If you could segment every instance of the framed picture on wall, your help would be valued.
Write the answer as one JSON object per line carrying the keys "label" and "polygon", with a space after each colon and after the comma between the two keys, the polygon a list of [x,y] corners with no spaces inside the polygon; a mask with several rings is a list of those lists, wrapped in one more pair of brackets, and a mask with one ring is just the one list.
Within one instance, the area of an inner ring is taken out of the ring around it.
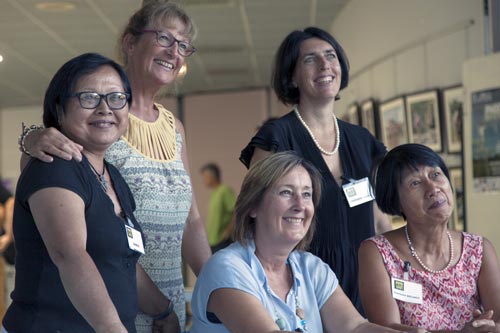
{"label": "framed picture on wall", "polygon": [[409,142],[422,144],[427,146],[435,151],[442,151],[441,130],[439,112],[438,93],[436,89],[432,91],[410,95],[406,97],[406,109],[408,122]]}
{"label": "framed picture on wall", "polygon": [[343,119],[348,122],[355,125],[360,125],[359,109],[359,105],[356,103],[352,103],[347,109],[345,116]]}
{"label": "framed picture on wall", "polygon": [[444,117],[446,125],[446,143],[448,148],[448,152],[453,153],[462,152],[462,146],[463,110],[464,91],[462,86],[457,86],[443,90],[443,95]]}
{"label": "framed picture on wall", "polygon": [[376,113],[375,106],[376,108],[375,103],[373,99],[371,99],[364,101],[361,105],[361,125],[368,129],[373,136],[377,136],[376,124],[375,117],[375,111]]}
{"label": "framed picture on wall", "polygon": [[404,98],[400,97],[398,98],[381,103],[379,108],[380,130],[381,128],[380,138],[383,143],[390,149],[402,144],[408,143],[408,134]]}
{"label": "framed picture on wall", "polygon": [[464,196],[463,177],[462,168],[450,168],[450,176],[451,184],[453,188],[454,200],[455,203],[454,208],[452,215],[452,221],[450,221],[450,227],[455,230],[460,231],[464,231],[465,226],[464,219]]}

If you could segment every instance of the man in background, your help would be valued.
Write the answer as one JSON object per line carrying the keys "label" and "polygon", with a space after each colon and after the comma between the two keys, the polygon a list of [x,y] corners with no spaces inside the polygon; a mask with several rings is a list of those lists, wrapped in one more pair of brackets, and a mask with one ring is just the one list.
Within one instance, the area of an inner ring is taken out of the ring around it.
{"label": "man in background", "polygon": [[200,171],[204,185],[212,191],[209,203],[207,219],[207,234],[209,243],[213,253],[227,246],[232,242],[231,237],[232,229],[232,219],[234,207],[236,199],[234,192],[226,185],[222,184],[220,168],[214,163],[208,163],[201,168]]}

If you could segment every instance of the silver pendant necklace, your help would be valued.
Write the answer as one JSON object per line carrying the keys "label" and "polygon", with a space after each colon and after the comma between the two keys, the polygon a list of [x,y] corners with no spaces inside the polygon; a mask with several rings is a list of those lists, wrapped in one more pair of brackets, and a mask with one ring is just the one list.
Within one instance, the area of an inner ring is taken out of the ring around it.
{"label": "silver pendant necklace", "polygon": [[105,178],[105,175],[106,167],[104,163],[103,167],[103,171],[100,175],[89,160],[89,164],[92,170],[97,177],[100,184],[104,191],[105,192],[109,191],[108,190],[108,182]]}

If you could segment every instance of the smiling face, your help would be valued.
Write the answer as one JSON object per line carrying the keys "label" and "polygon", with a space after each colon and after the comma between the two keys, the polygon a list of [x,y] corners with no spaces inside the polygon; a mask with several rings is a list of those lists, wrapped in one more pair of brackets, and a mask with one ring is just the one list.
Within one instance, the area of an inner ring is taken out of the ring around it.
{"label": "smiling face", "polygon": [[331,100],[335,98],[339,92],[341,81],[341,66],[335,50],[332,45],[325,41],[318,38],[311,38],[302,42],[293,78],[293,82],[297,85],[300,93],[300,103],[309,100],[314,101],[327,100]]}
{"label": "smiling face", "polygon": [[[178,53],[179,44],[175,41],[171,47],[164,47],[158,44],[156,33],[147,32],[134,39],[130,34],[125,37],[124,50],[127,56],[127,73],[139,78],[156,86],[160,86],[167,85],[175,81],[180,69],[185,62],[185,58]],[[178,19],[173,19],[163,22],[158,22],[146,30],[157,30],[167,32],[173,35],[176,39],[181,41],[190,42],[184,33],[186,29],[185,25]]]}
{"label": "smiling face", "polygon": [[401,210],[409,221],[420,223],[426,223],[433,222],[438,224],[447,222],[452,213],[454,202],[451,186],[449,181],[443,172],[440,167],[422,166],[417,169],[419,170],[407,169],[403,174],[402,182],[399,187],[399,196],[401,204]]}
{"label": "smiling face", "polygon": [[[118,140],[125,131],[128,124],[128,103],[123,109],[111,111],[103,98],[98,107],[94,109],[86,109],[81,107],[78,97],[72,97],[67,100],[65,107],[65,112],[60,112],[59,116],[61,127],[61,131],[74,141],[82,145],[86,151],[95,152],[103,152],[113,143]],[[74,93],[85,92],[95,92],[99,94],[107,94],[113,92],[125,92],[121,79],[116,70],[109,66],[103,66],[95,72],[81,77],[75,85]]]}
{"label": "smiling face", "polygon": [[294,248],[305,236],[311,224],[312,219],[314,215],[313,188],[310,176],[306,169],[301,166],[297,166],[283,177],[270,189],[265,194],[259,206],[251,212],[250,216],[255,218],[255,234],[254,238],[257,244],[264,242],[268,246],[287,247]]}

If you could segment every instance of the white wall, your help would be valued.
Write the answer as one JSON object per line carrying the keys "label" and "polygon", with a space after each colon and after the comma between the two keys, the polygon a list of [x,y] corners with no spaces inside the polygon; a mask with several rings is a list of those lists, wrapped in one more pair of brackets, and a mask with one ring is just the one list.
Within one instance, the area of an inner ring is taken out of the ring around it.
{"label": "white wall", "polygon": [[383,101],[399,95],[432,88],[449,86],[462,82],[462,63],[467,59],[481,55],[483,51],[483,33],[482,0],[379,0],[375,1],[361,0],[350,0],[339,14],[331,28],[331,32],[339,41],[345,50],[350,61],[352,79],[349,86],[342,94],[336,112],[341,116],[349,104],[356,101],[360,102],[370,97]]}
{"label": "white wall", "polygon": [[18,137],[21,132],[21,125],[23,121],[26,125],[38,124],[38,125],[42,124],[42,111],[41,106],[27,106],[25,107],[8,108],[0,111],[0,175],[4,178],[12,180],[15,184],[20,173],[19,160],[20,162],[20,154],[17,143]]}

